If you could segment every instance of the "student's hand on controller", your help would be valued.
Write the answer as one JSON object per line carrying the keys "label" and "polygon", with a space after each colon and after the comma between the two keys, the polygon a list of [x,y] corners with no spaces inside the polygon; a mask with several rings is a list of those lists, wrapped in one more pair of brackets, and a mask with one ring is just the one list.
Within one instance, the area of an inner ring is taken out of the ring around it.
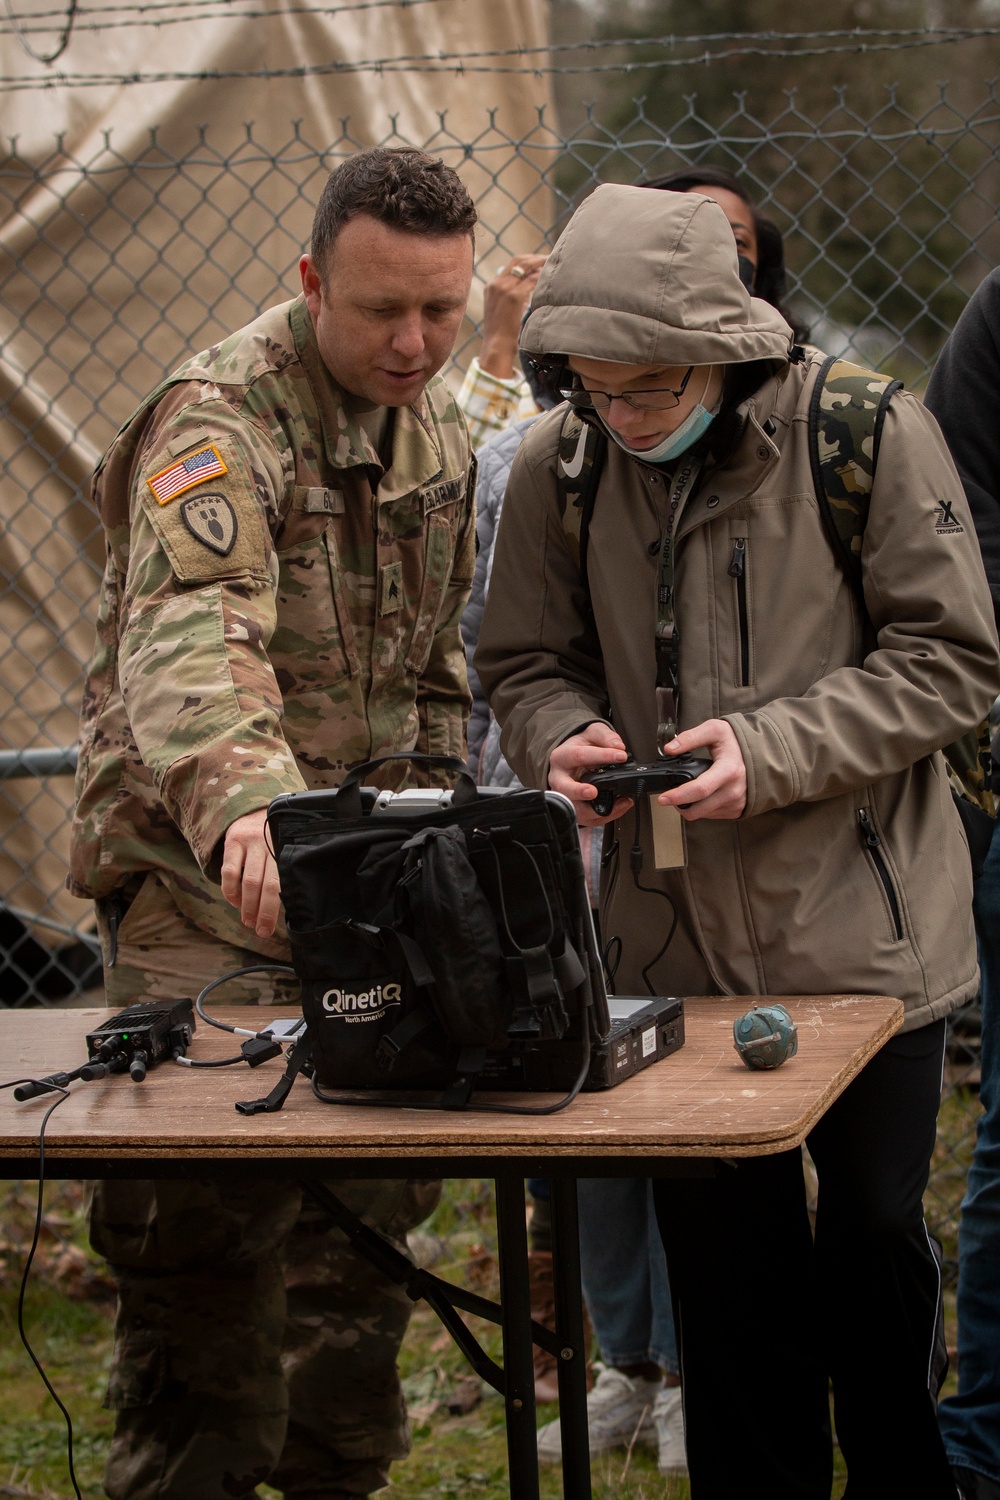
{"label": "student's hand on controller", "polygon": [[588,805],[597,795],[597,789],[586,781],[587,773],[602,767],[620,764],[628,758],[623,740],[609,725],[596,721],[558,745],[550,754],[548,784],[551,789],[569,798],[575,805],[578,823],[585,827],[602,826],[620,816],[632,806],[632,799],[620,797],[607,817],[598,817]]}
{"label": "student's hand on controller", "polygon": [[747,778],[745,765],[739,743],[729,723],[719,719],[711,719],[691,729],[682,732],[665,746],[667,756],[708,751],[712,758],[713,766],[691,781],[661,794],[658,799],[662,805],[677,806],[686,822],[704,819],[736,820],[744,813],[747,797]]}
{"label": "student's hand on controller", "polygon": [[237,818],[229,827],[225,835],[222,868],[222,892],[229,904],[240,910],[243,925],[254,930],[259,937],[270,937],[274,933],[280,906],[280,897],[277,868],[266,841],[266,807]]}

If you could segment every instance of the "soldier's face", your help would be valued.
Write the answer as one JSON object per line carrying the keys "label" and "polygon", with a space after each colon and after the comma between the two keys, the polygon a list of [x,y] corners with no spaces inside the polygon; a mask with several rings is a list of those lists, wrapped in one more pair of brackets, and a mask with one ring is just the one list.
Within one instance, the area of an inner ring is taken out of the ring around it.
{"label": "soldier's face", "polygon": [[306,254],[299,262],[306,305],[311,316],[321,356],[334,379],[347,393],[390,408],[412,403],[450,355],[466,307],[473,271],[473,245],[469,234],[433,236],[400,231],[362,214],[345,224],[332,247],[324,279]]}

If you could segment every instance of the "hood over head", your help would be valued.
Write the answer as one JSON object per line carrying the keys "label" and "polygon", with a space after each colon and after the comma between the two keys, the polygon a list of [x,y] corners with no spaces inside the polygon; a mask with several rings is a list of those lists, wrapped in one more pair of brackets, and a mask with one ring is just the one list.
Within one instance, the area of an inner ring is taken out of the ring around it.
{"label": "hood over head", "polygon": [[740,363],[761,360],[788,361],[793,332],[774,306],[750,295],[740,279],[736,244],[725,214],[715,201],[694,193],[651,192],[644,188],[606,184],[597,188],[574,214],[542,269],[521,334],[521,351],[535,358],[566,355],[627,364],[698,365]]}

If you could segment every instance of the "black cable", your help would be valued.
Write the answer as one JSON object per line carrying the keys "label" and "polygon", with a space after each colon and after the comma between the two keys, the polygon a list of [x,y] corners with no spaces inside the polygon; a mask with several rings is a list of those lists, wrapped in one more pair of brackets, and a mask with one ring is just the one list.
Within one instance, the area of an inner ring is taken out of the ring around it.
{"label": "black cable", "polygon": [[639,877],[642,870],[643,858],[641,843],[641,824],[644,793],[640,783],[635,800],[635,829],[634,840],[630,853],[630,863],[635,887],[639,891],[660,896],[667,901],[673,916],[666,938],[657,953],[641,970],[642,978],[650,995],[656,996],[658,992],[649,977],[650,970],[660,961],[666,952],[674,936],[678,921],[678,914],[676,906],[666,891],[659,888],[641,884]]}
{"label": "black cable", "polygon": [[[204,1011],[203,1002],[206,996],[215,989],[233,979],[256,973],[267,972],[282,972],[297,977],[293,967],[286,964],[271,963],[247,966],[230,972],[212,981],[202,989],[195,1001],[195,1008],[199,1017],[209,1025],[233,1034],[259,1036],[263,1033],[236,1027],[214,1019]],[[221,1064],[199,1064],[204,1066]]]}
{"label": "black cable", "polygon": [[222,1059],[212,1060],[195,1060],[179,1055],[174,1055],[173,1061],[182,1066],[197,1068],[218,1068],[246,1062],[246,1057],[242,1054]]}
{"label": "black cable", "polygon": [[678,920],[677,908],[668,894],[661,889],[642,885],[636,878],[635,885],[638,890],[662,896],[667,902],[671,909],[672,919],[668,934],[661,947],[649,963],[642,968],[641,973],[649,993],[655,996],[660,993],[650,980],[649,973],[665,954],[674,936]]}
{"label": "black cable", "polygon": [[622,955],[622,941],[620,936],[614,935],[608,939],[601,953],[601,959],[605,977],[606,990],[610,995],[615,996],[615,979]]}
{"label": "black cable", "polygon": [[[75,1472],[73,1456],[73,1430],[71,1417],[47,1376],[27,1337],[24,1325],[24,1306],[28,1277],[38,1243],[43,1215],[44,1167],[44,1138],[46,1126],[52,1114],[70,1095],[69,1090],[52,1085],[46,1085],[47,1090],[56,1091],[62,1096],[49,1105],[42,1119],[39,1132],[39,1167],[37,1205],[33,1236],[22,1274],[17,1305],[17,1326],[20,1339],[51,1397],[62,1414],[67,1428],[67,1456],[69,1473],[76,1500],[83,1500]],[[1,1090],[28,1083],[37,1085],[41,1080],[31,1078],[22,1078],[0,1085]]]}

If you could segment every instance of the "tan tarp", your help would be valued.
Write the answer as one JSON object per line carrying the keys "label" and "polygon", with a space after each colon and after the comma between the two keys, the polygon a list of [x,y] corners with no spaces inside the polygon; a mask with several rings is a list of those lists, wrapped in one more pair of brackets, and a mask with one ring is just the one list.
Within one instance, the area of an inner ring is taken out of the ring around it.
{"label": "tan tarp", "polygon": [[[84,490],[96,459],[138,398],[181,359],[297,289],[296,265],[325,176],[345,152],[373,143],[424,145],[458,168],[477,200],[484,226],[479,238],[480,271],[490,275],[506,254],[538,248],[551,219],[551,203],[540,173],[552,164],[548,133],[539,126],[539,107],[549,107],[547,83],[530,74],[386,70],[261,77],[336,63],[545,46],[547,34],[546,0],[421,0],[407,4],[277,5],[249,0],[121,7],[82,3],[63,54],[51,65],[29,60],[9,21],[0,25],[0,73],[6,81],[57,80],[44,91],[4,86],[0,106],[4,159],[0,172],[0,439],[3,461],[0,494],[0,749],[69,744],[75,740],[81,669],[89,654],[103,544]],[[0,897],[15,909],[68,925],[87,919],[85,906],[62,893],[70,779],[0,781]],[[54,50],[60,24],[53,0],[11,0],[26,39],[37,53]],[[85,87],[85,79],[155,74],[220,74]],[[481,283],[470,310],[478,316]]]}

